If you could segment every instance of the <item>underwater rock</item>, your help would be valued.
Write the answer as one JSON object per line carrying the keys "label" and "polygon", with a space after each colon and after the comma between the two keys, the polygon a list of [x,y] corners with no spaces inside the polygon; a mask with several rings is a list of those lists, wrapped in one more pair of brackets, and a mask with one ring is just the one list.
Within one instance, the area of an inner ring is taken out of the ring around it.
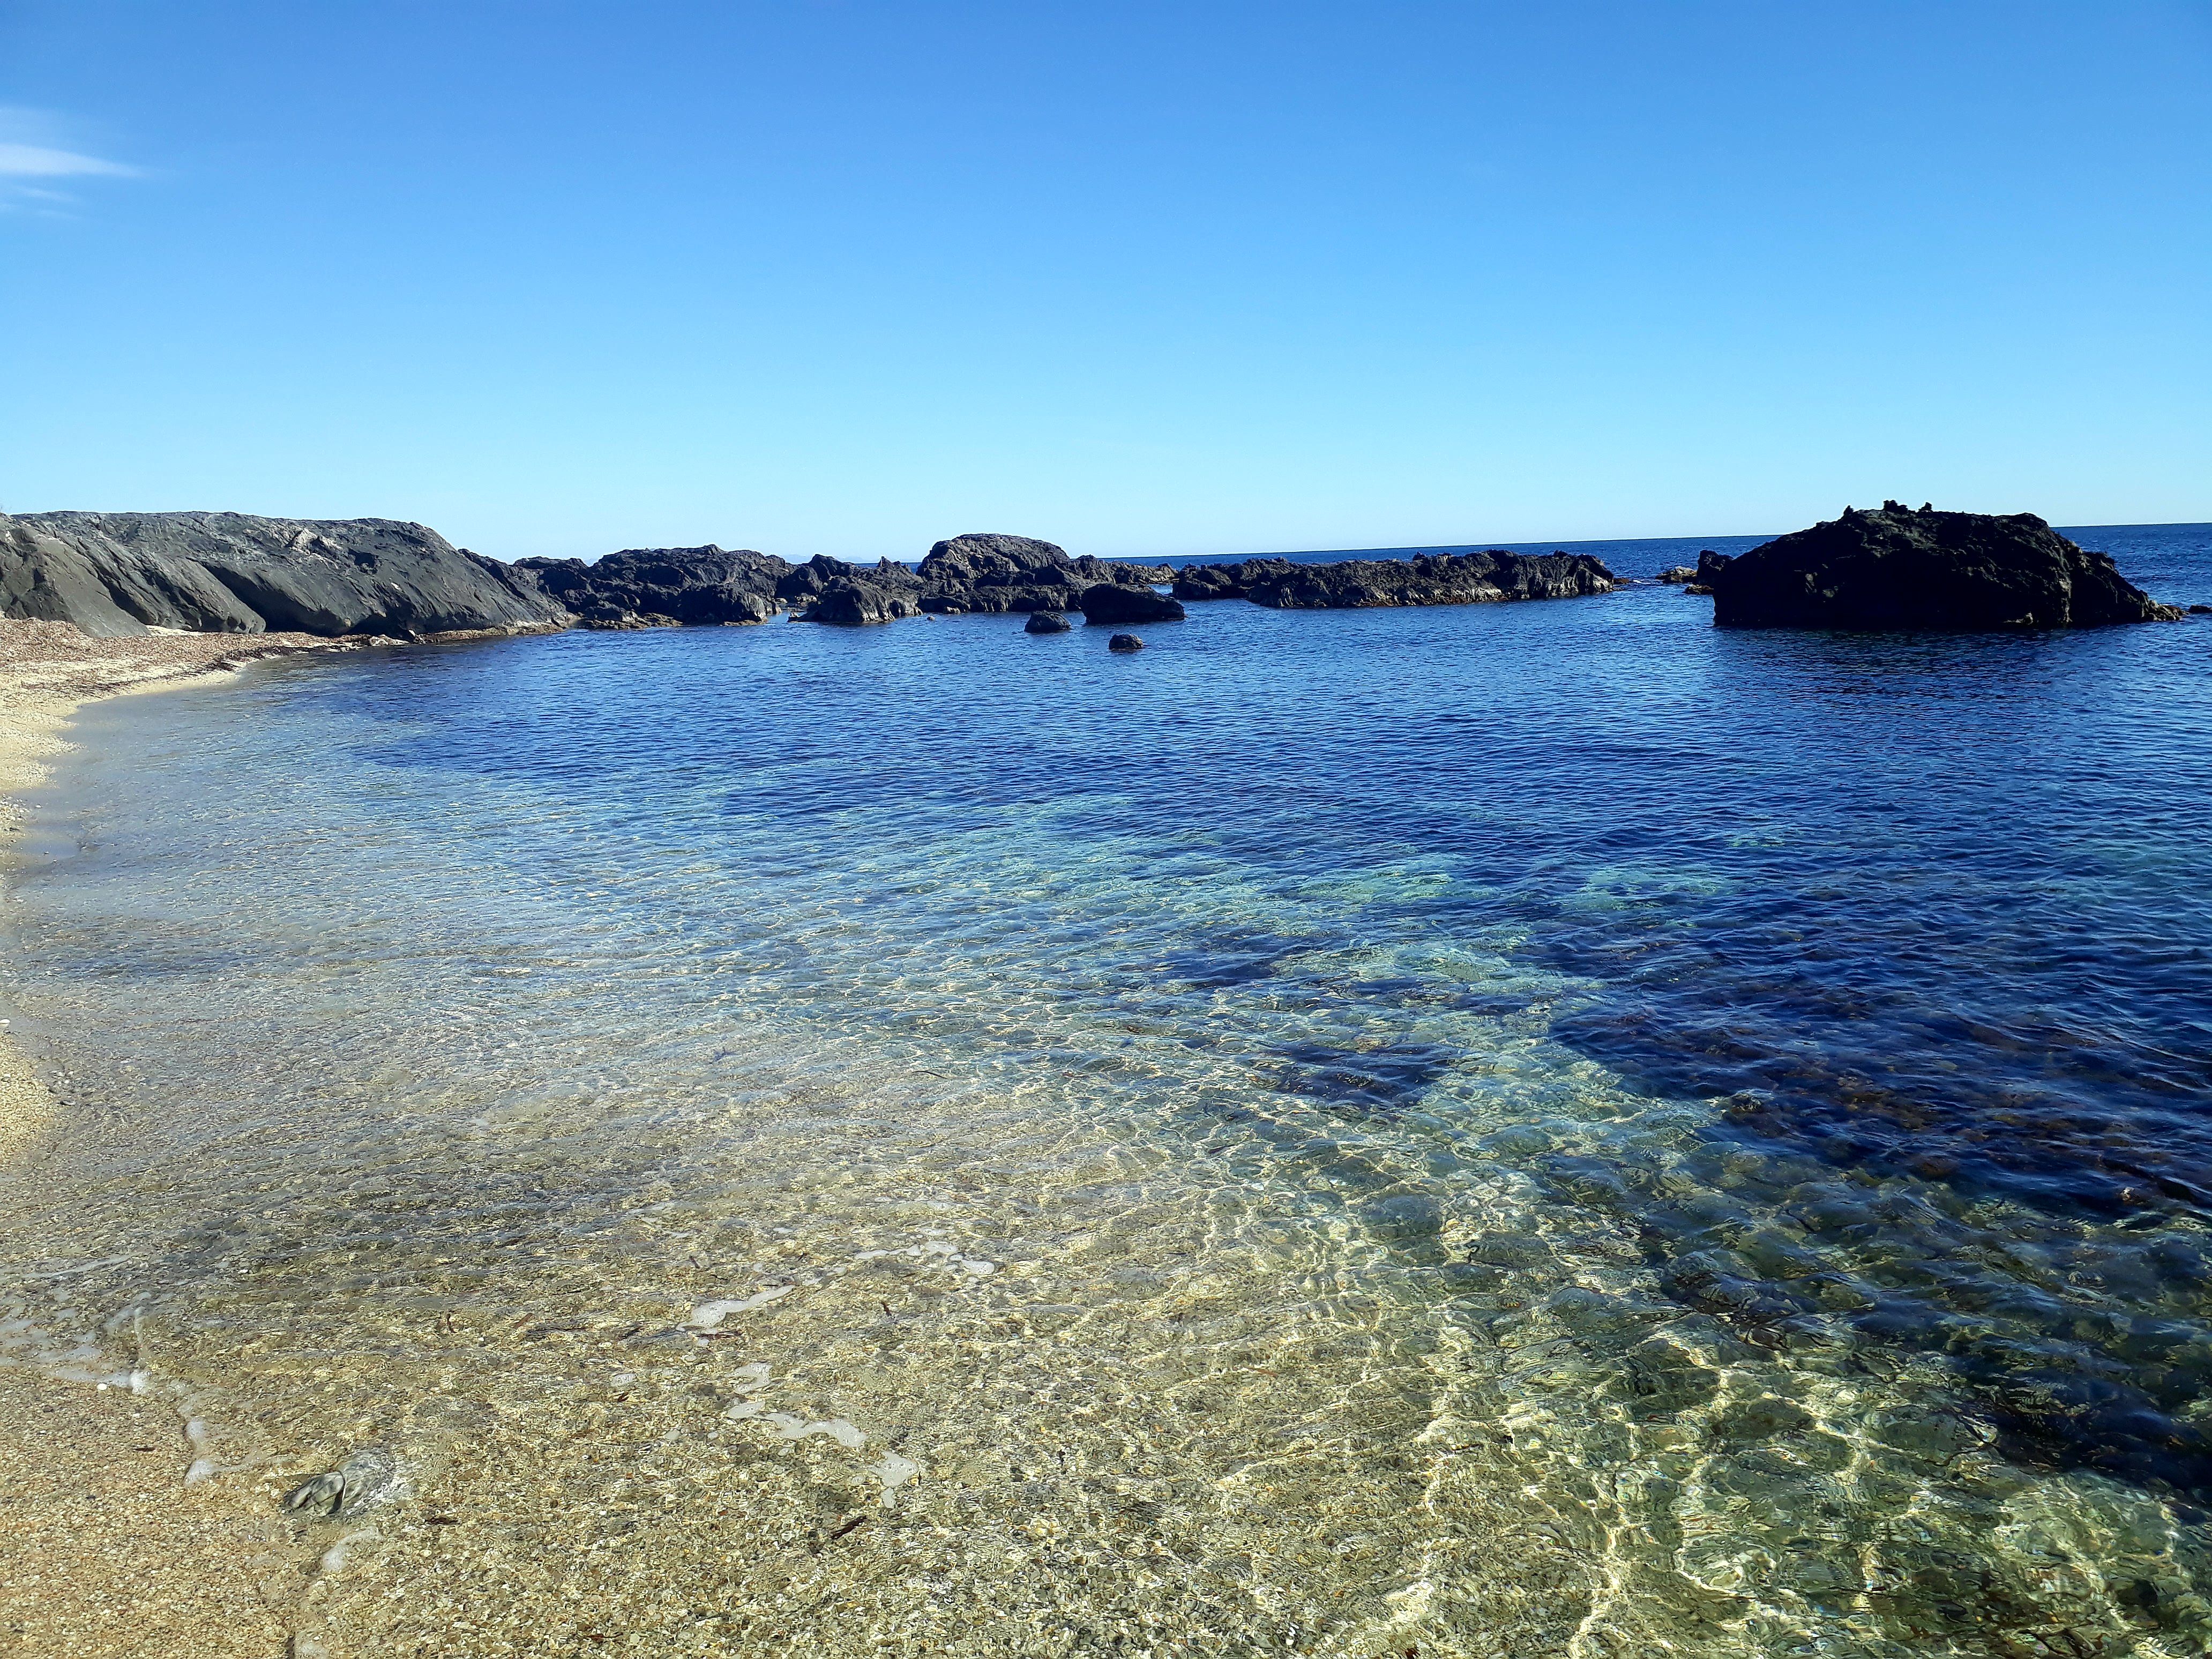
{"label": "underwater rock", "polygon": [[285,1513],[346,1519],[397,1494],[399,1466],[391,1452],[373,1446],[354,1452],[338,1468],[317,1474],[295,1487],[283,1498],[281,1507]]}
{"label": "underwater rock", "polygon": [[2181,613],[2154,601],[2124,579],[2108,555],[2082,550],[2033,514],[1994,515],[1909,508],[1892,501],[1876,512],[1846,507],[1839,518],[1776,539],[1729,562],[1711,578],[1717,625],[1734,627],[1973,630],[2052,629],[2172,619]]}
{"label": "underwater rock", "polygon": [[1046,635],[1071,631],[1071,626],[1060,613],[1054,611],[1037,611],[1030,613],[1024,625],[1024,632],[1032,635]]}

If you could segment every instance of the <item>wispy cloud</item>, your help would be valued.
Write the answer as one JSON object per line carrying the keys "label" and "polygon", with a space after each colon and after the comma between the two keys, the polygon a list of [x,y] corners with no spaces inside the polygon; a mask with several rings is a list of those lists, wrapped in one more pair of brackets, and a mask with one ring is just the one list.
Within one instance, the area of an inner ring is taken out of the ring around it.
{"label": "wispy cloud", "polygon": [[0,142],[0,178],[31,178],[46,179],[88,175],[135,176],[137,170],[125,165],[68,150],[25,143]]}
{"label": "wispy cloud", "polygon": [[50,210],[71,199],[66,191],[54,187],[58,181],[141,176],[137,168],[87,152],[74,143],[59,121],[47,112],[18,106],[0,106],[0,210],[12,204],[43,204]]}

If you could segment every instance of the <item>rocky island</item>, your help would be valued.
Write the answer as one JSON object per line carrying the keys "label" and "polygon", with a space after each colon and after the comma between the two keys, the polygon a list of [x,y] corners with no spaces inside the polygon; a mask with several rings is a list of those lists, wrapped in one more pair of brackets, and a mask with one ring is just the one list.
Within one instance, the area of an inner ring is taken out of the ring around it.
{"label": "rocky island", "polygon": [[2084,550],[2032,514],[1994,515],[1911,508],[1892,500],[1877,511],[1846,507],[1838,519],[1775,539],[1731,560],[1707,554],[1695,574],[1696,585],[1711,592],[1716,624],[1723,627],[1965,630],[2036,629],[2178,619],[2179,609],[2158,604],[2121,576],[2110,556]]}

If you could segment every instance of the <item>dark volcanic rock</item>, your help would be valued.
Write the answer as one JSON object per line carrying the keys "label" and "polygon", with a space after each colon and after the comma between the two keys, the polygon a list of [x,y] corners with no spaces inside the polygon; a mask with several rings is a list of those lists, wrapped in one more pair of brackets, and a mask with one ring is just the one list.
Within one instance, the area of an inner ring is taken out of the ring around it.
{"label": "dark volcanic rock", "polygon": [[424,526],[380,520],[307,521],[222,513],[58,513],[0,518],[0,615],[71,622],[89,635],[114,635],[143,632],[147,626],[242,633],[281,629],[331,635],[354,633],[406,636],[459,630],[542,629],[566,625],[568,612],[530,573],[455,548]]}
{"label": "dark volcanic rock", "polygon": [[1186,614],[1182,604],[1148,587],[1103,583],[1085,589],[1077,603],[1090,625],[1109,625],[1182,619]]}
{"label": "dark volcanic rock", "polygon": [[1036,611],[1030,613],[1023,631],[1034,635],[1069,632],[1072,627],[1059,612],[1047,611]]}
{"label": "dark volcanic rock", "polygon": [[[873,567],[853,564],[819,554],[803,565],[789,568],[775,586],[776,597],[793,603],[812,599],[836,585],[858,583],[912,599],[920,586],[915,573],[906,566],[884,559]],[[918,615],[917,609],[908,608],[899,615]]]}
{"label": "dark volcanic rock", "polygon": [[1033,538],[1002,534],[969,533],[935,543],[914,574],[920,585],[919,602],[924,610],[941,614],[1030,612],[1075,609],[1083,589],[1103,583],[1139,586],[1172,576],[1172,572],[1084,556],[1073,559],[1058,545]]}
{"label": "dark volcanic rock", "polygon": [[1286,576],[1297,567],[1283,558],[1256,558],[1225,564],[1186,566],[1178,574],[1172,587],[1173,597],[1180,600],[1194,601],[1249,597],[1254,586]]}
{"label": "dark volcanic rock", "polygon": [[1145,649],[1145,642],[1136,635],[1118,632],[1109,640],[1109,650],[1115,653],[1132,653]]}
{"label": "dark volcanic rock", "polygon": [[1184,569],[1176,588],[1179,596],[1212,581],[1207,572],[1227,572],[1225,585],[1260,605],[1285,609],[1433,605],[1570,597],[1609,592],[1617,580],[1602,562],[1588,555],[1521,555],[1495,550],[1457,555],[1423,555],[1408,561],[1351,560],[1326,564],[1301,564],[1282,560],[1254,560],[1227,567],[1196,567]]}
{"label": "dark volcanic rock", "polygon": [[2083,550],[2033,514],[1991,515],[1909,508],[1893,501],[1876,512],[1846,508],[1839,518],[1765,544],[1729,562],[1711,580],[1717,625],[1875,629],[2007,629],[2086,626],[2166,619],[2179,612],[2154,602],[2121,577],[2109,555]]}
{"label": "dark volcanic rock", "polygon": [[860,626],[885,623],[902,617],[921,614],[911,593],[864,579],[838,580],[823,588],[798,620],[840,626]]}
{"label": "dark volcanic rock", "polygon": [[517,568],[532,574],[547,590],[590,624],[627,613],[662,617],[686,625],[763,623],[778,611],[778,584],[793,571],[787,561],[748,550],[729,550],[710,544],[694,548],[624,550],[586,564],[580,560],[532,558],[519,561]]}
{"label": "dark volcanic rock", "polygon": [[1700,550],[1696,566],[1679,565],[1660,571],[1656,580],[1668,584],[1710,583],[1717,574],[1729,562],[1731,556],[1723,555],[1711,549]]}

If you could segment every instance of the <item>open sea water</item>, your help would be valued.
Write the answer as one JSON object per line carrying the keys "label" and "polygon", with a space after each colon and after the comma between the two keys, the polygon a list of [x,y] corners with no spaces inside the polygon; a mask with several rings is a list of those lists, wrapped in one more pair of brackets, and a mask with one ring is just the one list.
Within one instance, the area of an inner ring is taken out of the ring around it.
{"label": "open sea water", "polygon": [[[68,1102],[57,1144],[8,1181],[0,1225],[0,1346],[17,1362],[135,1382],[189,1419],[189,1473],[259,1505],[351,1456],[371,1477],[358,1514],[298,1523],[289,1618],[330,1652],[1528,1655],[2202,1655],[2212,1615],[2212,620],[2022,637],[1717,632],[1700,601],[1652,586],[1584,600],[1292,615],[1218,601],[1115,658],[1098,629],[1032,639],[1015,617],[558,636],[277,662],[222,685],[114,700],[83,712],[4,905],[15,1028]],[[2161,599],[2212,601],[2212,526],[2075,531]],[[1634,575],[1741,539],[1583,544]]]}

